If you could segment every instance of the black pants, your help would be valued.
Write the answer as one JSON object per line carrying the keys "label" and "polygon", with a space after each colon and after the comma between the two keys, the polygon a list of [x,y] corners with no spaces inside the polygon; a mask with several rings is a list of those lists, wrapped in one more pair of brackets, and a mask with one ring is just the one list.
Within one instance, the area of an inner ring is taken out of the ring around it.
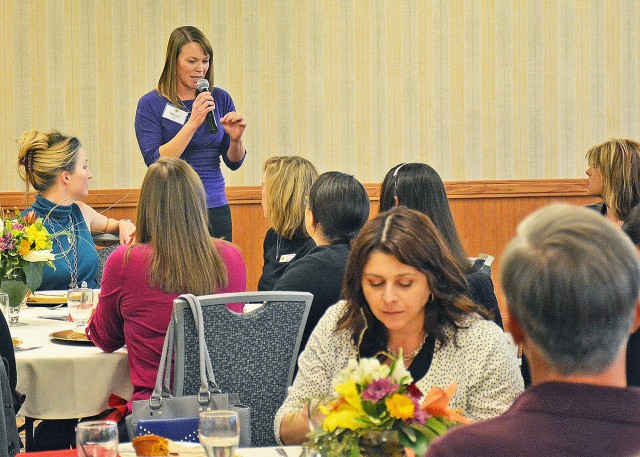
{"label": "black pants", "polygon": [[225,205],[220,207],[210,208],[208,209],[209,227],[209,232],[211,236],[218,238],[222,238],[228,242],[232,242],[232,226],[231,213],[229,205]]}

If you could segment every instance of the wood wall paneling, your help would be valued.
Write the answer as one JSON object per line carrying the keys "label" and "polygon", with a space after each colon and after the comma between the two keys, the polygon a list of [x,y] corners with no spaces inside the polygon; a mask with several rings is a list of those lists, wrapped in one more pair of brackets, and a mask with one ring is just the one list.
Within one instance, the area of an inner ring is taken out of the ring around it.
{"label": "wood wall paneling", "polygon": [[[585,195],[584,180],[570,180],[473,181],[446,182],[446,186],[454,219],[464,246],[471,257],[483,252],[494,256],[493,279],[499,303],[504,315],[505,303],[499,280],[500,257],[509,240],[514,236],[517,225],[524,217],[536,209],[553,202],[563,201],[577,205],[585,205],[599,200]],[[262,269],[262,242],[269,225],[263,216],[259,186],[229,186],[226,190],[232,213],[234,243],[240,247],[247,266],[247,290],[255,290]],[[135,219],[139,193],[138,189],[91,190],[84,202],[111,217]],[[13,192],[0,193],[0,206],[5,209],[22,209],[28,206],[31,197],[25,198],[25,193]],[[372,216],[378,212],[379,184],[365,184],[372,201]]]}

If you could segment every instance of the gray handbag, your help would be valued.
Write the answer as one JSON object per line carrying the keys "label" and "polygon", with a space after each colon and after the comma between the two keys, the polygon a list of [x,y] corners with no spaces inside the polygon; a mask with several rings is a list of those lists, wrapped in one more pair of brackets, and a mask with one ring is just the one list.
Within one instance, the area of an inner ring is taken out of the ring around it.
{"label": "gray handbag", "polygon": [[[127,428],[131,438],[140,434],[155,433],[177,441],[197,441],[197,421],[193,421],[202,411],[221,410],[237,411],[240,421],[240,447],[251,447],[250,408],[240,403],[237,394],[222,393],[216,383],[204,335],[203,317],[201,306],[197,297],[191,294],[185,294],[180,297],[189,303],[198,331],[200,374],[200,388],[198,394],[176,397],[171,394],[170,387],[171,371],[174,348],[175,328],[175,319],[172,317],[165,339],[154,390],[149,400],[141,400],[132,402],[132,414],[127,417]],[[165,436],[170,433],[174,436]],[[181,421],[176,419],[186,419]]]}

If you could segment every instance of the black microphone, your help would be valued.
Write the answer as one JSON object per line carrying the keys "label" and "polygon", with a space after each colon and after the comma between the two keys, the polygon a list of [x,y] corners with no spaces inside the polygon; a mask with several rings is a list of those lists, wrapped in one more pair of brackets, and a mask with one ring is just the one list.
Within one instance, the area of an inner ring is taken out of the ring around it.
{"label": "black microphone", "polygon": [[[218,126],[214,115],[215,107],[214,109],[208,113],[207,113],[206,117],[209,127],[210,133],[214,134],[218,133]],[[200,79],[197,81],[196,94],[198,95],[203,92],[209,92],[209,81],[206,79]]]}

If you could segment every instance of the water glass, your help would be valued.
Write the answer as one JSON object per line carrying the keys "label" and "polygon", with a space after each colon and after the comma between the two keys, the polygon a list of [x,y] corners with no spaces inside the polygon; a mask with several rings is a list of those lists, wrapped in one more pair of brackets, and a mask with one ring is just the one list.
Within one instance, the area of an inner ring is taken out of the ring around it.
{"label": "water glass", "polygon": [[76,442],[78,457],[116,457],[118,453],[118,430],[116,422],[107,420],[102,420],[98,421],[93,421],[81,422],[77,425],[76,432]]}
{"label": "water glass", "polygon": [[7,293],[1,292],[0,293],[0,308],[4,316],[6,321],[9,322],[9,297]]}
{"label": "water glass", "polygon": [[199,417],[199,440],[205,451],[207,457],[234,457],[239,442],[240,432],[240,422],[237,413],[233,411],[220,410],[216,411],[202,412]]}
{"label": "water glass", "polygon": [[86,325],[91,316],[93,308],[93,290],[85,287],[81,287],[79,288],[69,289],[67,293],[67,303],[70,316],[78,327]]}

